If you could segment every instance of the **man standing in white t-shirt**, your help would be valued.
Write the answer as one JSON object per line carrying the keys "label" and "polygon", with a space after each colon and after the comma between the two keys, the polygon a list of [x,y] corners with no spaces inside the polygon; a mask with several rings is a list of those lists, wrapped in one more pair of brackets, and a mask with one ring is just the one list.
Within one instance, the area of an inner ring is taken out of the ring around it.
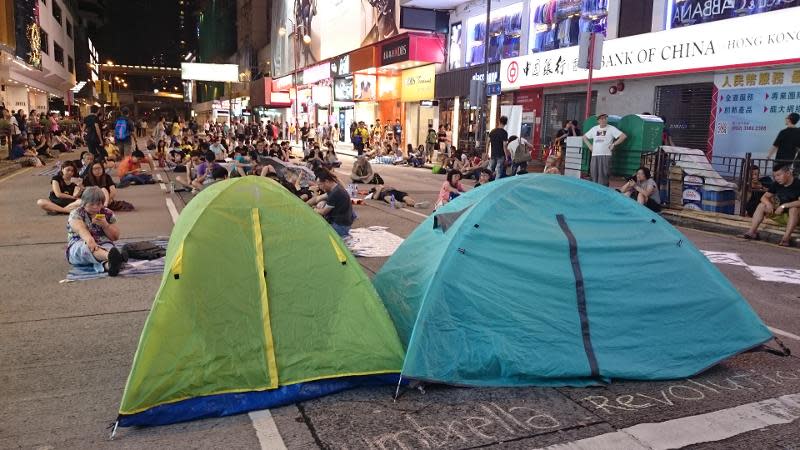
{"label": "man standing in white t-shirt", "polygon": [[616,127],[608,125],[608,114],[602,114],[598,116],[598,124],[583,135],[583,140],[591,152],[590,173],[592,181],[605,186],[609,186],[609,177],[611,157],[613,150],[619,145],[627,139],[627,136]]}

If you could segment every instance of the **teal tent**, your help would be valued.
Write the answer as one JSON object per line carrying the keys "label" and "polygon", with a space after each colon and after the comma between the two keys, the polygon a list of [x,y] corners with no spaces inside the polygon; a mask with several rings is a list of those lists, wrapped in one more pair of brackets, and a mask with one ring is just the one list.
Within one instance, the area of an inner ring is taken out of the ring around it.
{"label": "teal tent", "polygon": [[407,352],[402,371],[404,377],[460,385],[487,386],[563,385],[580,386],[615,379],[657,380],[689,377],[729,357],[769,341],[773,336],[741,295],[686,237],[657,215],[617,192],[595,184],[557,175],[526,175],[496,181],[470,191],[439,209],[411,234],[375,277],[374,284],[387,307]]}

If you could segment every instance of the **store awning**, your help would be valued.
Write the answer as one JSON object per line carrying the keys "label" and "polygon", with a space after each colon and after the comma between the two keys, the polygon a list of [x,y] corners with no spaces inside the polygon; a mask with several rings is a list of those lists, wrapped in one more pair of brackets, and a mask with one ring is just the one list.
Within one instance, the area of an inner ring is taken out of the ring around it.
{"label": "store awning", "polygon": [[433,63],[444,63],[445,39],[443,35],[435,34],[406,33],[381,44],[379,57],[381,67],[398,70],[402,70]]}

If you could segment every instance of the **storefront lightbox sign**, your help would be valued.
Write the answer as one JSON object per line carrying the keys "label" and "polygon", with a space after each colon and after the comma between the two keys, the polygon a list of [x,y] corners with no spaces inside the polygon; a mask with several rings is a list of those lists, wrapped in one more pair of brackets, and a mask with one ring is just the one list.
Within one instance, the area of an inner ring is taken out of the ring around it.
{"label": "storefront lightbox sign", "polygon": [[350,74],[350,59],[349,55],[345,55],[338,58],[333,59],[330,64],[331,72],[331,77],[333,78]]}
{"label": "storefront lightbox sign", "polygon": [[675,28],[733,18],[767,12],[792,7],[800,6],[800,0],[669,0],[667,17],[666,28]]}
{"label": "storefront lightbox sign", "polygon": [[331,104],[331,86],[325,86],[313,85],[312,88],[312,97],[314,104],[319,106],[326,107]]}
{"label": "storefront lightbox sign", "polygon": [[410,42],[408,36],[402,39],[382,46],[381,51],[381,65],[383,66],[399,62],[409,61],[409,48]]}
{"label": "storefront lightbox sign", "polygon": [[800,112],[800,66],[790,69],[781,69],[719,74],[715,75],[715,85],[718,91],[715,114],[713,152],[715,156],[742,157],[750,151],[755,159],[766,158],[768,151],[779,131],[785,128],[785,117],[792,112]]}
{"label": "storefront lightbox sign", "polygon": [[290,90],[293,84],[292,75],[288,75],[283,77],[272,80],[272,91],[277,92],[282,91],[286,91]]}
{"label": "storefront lightbox sign", "polygon": [[377,76],[377,98],[379,101],[388,100],[394,100],[400,98],[401,86],[401,80],[400,76]]}
{"label": "storefront lightbox sign", "polygon": [[[650,34],[609,40],[604,43],[602,69],[594,71],[594,78],[599,81],[637,76],[650,76],[698,72],[723,69],[730,67],[753,67],[767,63],[774,64],[800,62],[798,47],[800,40],[800,8],[791,8],[782,10],[677,29],[667,30]],[[500,77],[503,91],[517,90],[521,87],[569,84],[586,80],[589,71],[577,68],[578,46],[501,60]]]}
{"label": "storefront lightbox sign", "polygon": [[458,22],[451,25],[448,39],[449,43],[448,52],[448,71],[462,67],[462,52],[461,48],[462,36],[462,22]]}
{"label": "storefront lightbox sign", "polygon": [[331,63],[327,62],[304,69],[302,75],[302,84],[311,84],[323,80],[330,78],[331,73],[330,68],[330,64]]}
{"label": "storefront lightbox sign", "polygon": [[433,99],[435,95],[435,65],[428,65],[402,71],[401,78],[401,101],[406,102],[415,102],[423,100]]}
{"label": "storefront lightbox sign", "polygon": [[377,77],[373,75],[355,74],[353,78],[354,90],[354,94],[353,99],[357,101],[374,101],[375,99]]}
{"label": "storefront lightbox sign", "polygon": [[334,78],[334,100],[339,101],[348,102],[353,101],[353,79],[352,75],[347,77]]}

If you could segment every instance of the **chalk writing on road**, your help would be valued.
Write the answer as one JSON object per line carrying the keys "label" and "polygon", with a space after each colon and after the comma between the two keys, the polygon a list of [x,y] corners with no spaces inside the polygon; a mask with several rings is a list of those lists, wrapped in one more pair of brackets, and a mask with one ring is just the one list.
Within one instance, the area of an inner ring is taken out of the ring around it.
{"label": "chalk writing on road", "polygon": [[654,392],[635,392],[616,396],[596,395],[588,396],[580,399],[594,411],[601,411],[607,414],[616,414],[656,407],[674,407],[685,403],[702,401],[708,398],[720,397],[731,391],[758,391],[768,387],[777,387],[789,382],[800,380],[800,370],[781,370],[768,374],[763,374],[753,370],[742,372],[722,378],[687,379],[681,382],[664,387]]}
{"label": "chalk writing on road", "polygon": [[408,415],[403,415],[404,429],[372,437],[362,437],[361,441],[371,450],[437,448],[459,443],[464,444],[480,441],[489,443],[508,439],[513,436],[526,436],[557,429],[562,425],[555,417],[538,409],[525,406],[502,407],[494,402],[476,404],[474,414],[432,424],[423,423],[421,418]]}

